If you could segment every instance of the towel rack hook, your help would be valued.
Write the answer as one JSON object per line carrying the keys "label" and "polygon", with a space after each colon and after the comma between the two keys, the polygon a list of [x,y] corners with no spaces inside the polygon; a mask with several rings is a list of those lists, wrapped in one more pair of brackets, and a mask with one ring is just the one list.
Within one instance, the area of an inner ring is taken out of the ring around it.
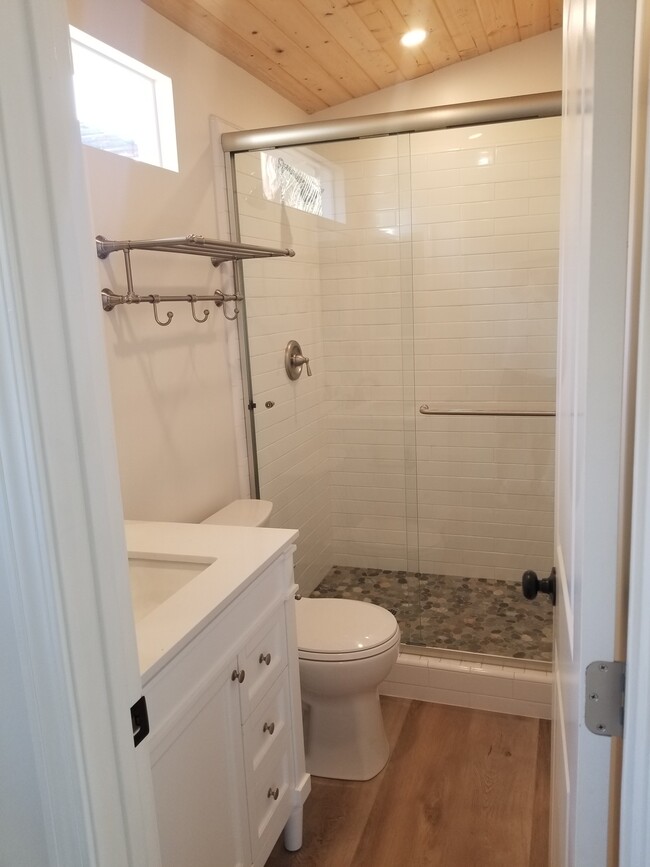
{"label": "towel rack hook", "polygon": [[236,295],[231,298],[226,299],[234,302],[233,312],[232,316],[228,315],[225,304],[225,298],[223,306],[222,311],[224,315],[227,320],[232,321],[236,320],[239,314],[239,308],[237,302],[239,299],[237,295]]}
{"label": "towel rack hook", "polygon": [[208,319],[210,312],[207,308],[203,310],[203,318],[197,317],[195,309],[195,305],[198,299],[196,295],[188,294],[188,300],[190,301],[192,316],[194,320],[198,323],[203,323]]}
{"label": "towel rack hook", "polygon": [[153,311],[155,320],[158,325],[164,327],[170,324],[174,316],[173,312],[169,311],[166,313],[167,318],[165,322],[161,321],[158,316],[158,305],[161,300],[160,296],[152,294],[149,297],[153,306]]}

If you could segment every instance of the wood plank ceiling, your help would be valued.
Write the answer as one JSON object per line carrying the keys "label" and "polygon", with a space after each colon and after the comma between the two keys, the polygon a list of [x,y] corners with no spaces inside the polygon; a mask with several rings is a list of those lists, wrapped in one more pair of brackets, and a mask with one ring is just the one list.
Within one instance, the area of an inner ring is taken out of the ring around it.
{"label": "wood plank ceiling", "polygon": [[[561,26],[562,22],[562,0],[143,0],[148,5],[269,86],[309,114],[440,69]],[[428,38],[418,48],[402,48],[398,38],[413,27],[427,30]]]}

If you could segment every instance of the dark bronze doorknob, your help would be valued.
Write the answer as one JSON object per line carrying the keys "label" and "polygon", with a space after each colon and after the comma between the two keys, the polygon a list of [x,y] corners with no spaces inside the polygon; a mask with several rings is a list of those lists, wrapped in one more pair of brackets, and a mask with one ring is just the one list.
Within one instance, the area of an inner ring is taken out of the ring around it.
{"label": "dark bronze doorknob", "polygon": [[556,605],[556,568],[553,567],[548,578],[540,580],[535,572],[531,570],[524,572],[522,576],[522,591],[525,598],[532,600],[536,598],[538,592],[549,594],[552,604]]}

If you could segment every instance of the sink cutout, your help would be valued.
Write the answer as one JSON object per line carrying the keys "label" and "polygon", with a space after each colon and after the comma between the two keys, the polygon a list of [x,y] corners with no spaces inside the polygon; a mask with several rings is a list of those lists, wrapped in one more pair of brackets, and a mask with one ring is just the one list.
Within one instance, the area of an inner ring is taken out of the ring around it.
{"label": "sink cutout", "polygon": [[168,599],[184,587],[215,561],[214,559],[194,560],[176,560],[142,556],[129,556],[130,582],[134,616],[137,623]]}

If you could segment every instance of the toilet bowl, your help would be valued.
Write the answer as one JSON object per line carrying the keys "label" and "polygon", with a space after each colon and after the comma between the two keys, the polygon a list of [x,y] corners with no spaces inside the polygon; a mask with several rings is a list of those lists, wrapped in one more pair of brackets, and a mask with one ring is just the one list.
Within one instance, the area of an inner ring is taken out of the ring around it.
{"label": "toilet bowl", "polygon": [[317,776],[354,780],[368,780],[380,772],[388,761],[389,749],[379,701],[378,686],[388,675],[398,656],[400,633],[395,616],[379,606],[354,600],[301,598],[296,605],[300,676],[304,713],[306,770]]}
{"label": "toilet bowl", "polygon": [[[316,776],[352,780],[368,780],[380,772],[388,761],[389,751],[379,700],[378,686],[387,677],[399,654],[400,631],[395,617],[381,606],[354,600],[323,598],[300,598],[296,605],[297,635],[305,737],[305,752],[307,771]],[[262,500],[237,500],[205,519],[202,523],[245,526],[263,526],[268,524],[273,504]]]}

